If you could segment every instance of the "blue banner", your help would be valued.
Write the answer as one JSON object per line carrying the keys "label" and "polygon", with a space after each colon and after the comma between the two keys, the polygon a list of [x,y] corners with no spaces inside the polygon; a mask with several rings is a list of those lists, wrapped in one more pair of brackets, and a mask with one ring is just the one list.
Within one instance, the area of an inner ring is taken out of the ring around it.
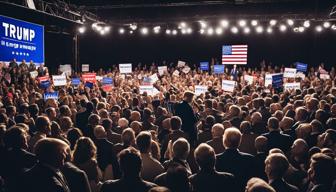
{"label": "blue banner", "polygon": [[308,64],[297,62],[296,63],[296,67],[297,71],[302,72],[307,72],[307,70]]}
{"label": "blue banner", "polygon": [[283,85],[283,74],[275,74],[277,75],[273,75],[272,78],[272,87],[275,88],[281,88]]}
{"label": "blue banner", "polygon": [[78,86],[80,83],[80,78],[72,78],[71,83],[73,86]]}
{"label": "blue banner", "polygon": [[51,84],[49,80],[48,81],[44,81],[40,82],[40,88],[43,89],[47,89]]}
{"label": "blue banner", "polygon": [[203,71],[208,71],[209,69],[209,62],[200,62],[200,69]]}
{"label": "blue banner", "polygon": [[104,85],[108,85],[113,84],[113,79],[108,77],[103,77],[102,84]]}
{"label": "blue banner", "polygon": [[24,59],[28,61],[32,60],[35,64],[39,64],[44,63],[44,28],[43,26],[27,22],[0,15],[0,61],[9,62],[13,60],[14,58],[18,61],[22,61]]}
{"label": "blue banner", "polygon": [[54,91],[56,92],[48,92],[44,93],[44,100],[51,99],[53,99],[58,100],[59,96],[59,95],[58,91]]}
{"label": "blue banner", "polygon": [[90,82],[87,81],[87,83],[86,81],[84,87],[89,87],[91,90],[93,87],[94,83]]}
{"label": "blue banner", "polygon": [[224,72],[224,65],[214,65],[214,74],[223,74]]}

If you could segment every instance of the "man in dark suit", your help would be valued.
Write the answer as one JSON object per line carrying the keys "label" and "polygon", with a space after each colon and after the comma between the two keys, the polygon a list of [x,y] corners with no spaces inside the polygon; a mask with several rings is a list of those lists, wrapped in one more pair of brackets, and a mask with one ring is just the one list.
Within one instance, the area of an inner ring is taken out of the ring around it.
{"label": "man in dark suit", "polygon": [[216,158],[214,149],[207,144],[203,143],[196,148],[194,153],[197,164],[200,166],[200,171],[189,178],[194,192],[201,192],[216,191],[219,189],[226,189],[233,192],[237,191],[236,181],[233,175],[229,173],[223,172],[216,172],[215,167]]}
{"label": "man in dark suit", "polygon": [[212,140],[208,141],[207,144],[211,146],[214,150],[216,154],[216,155],[221,153],[224,152],[225,149],[223,145],[223,140],[224,128],[223,124],[217,123],[212,127],[211,131],[212,133]]}
{"label": "man in dark suit", "polygon": [[192,101],[193,101],[194,93],[189,91],[186,91],[184,94],[184,99],[181,103],[177,105],[175,111],[176,115],[180,117],[182,121],[182,130],[186,133],[187,133],[189,137],[189,141],[192,146],[193,146],[196,144],[197,138],[197,131],[196,127],[197,119],[194,113],[193,109],[191,105]]}
{"label": "man in dark suit", "polygon": [[268,140],[268,149],[278,148],[282,150],[285,154],[289,150],[291,146],[293,141],[289,135],[283,134],[279,131],[281,131],[279,127],[279,121],[277,118],[273,117],[270,117],[268,121],[268,126],[269,132],[262,135],[265,136]]}
{"label": "man in dark suit", "polygon": [[82,106],[82,111],[77,113],[76,116],[76,127],[77,127],[83,132],[85,132],[85,128],[87,127],[88,123],[88,119],[91,114],[92,114],[94,107],[94,106],[92,102],[88,102],[88,104],[83,98],[80,102],[81,108]]}
{"label": "man in dark suit", "polygon": [[25,150],[28,148],[26,136],[27,138],[27,133],[21,128],[16,126],[9,129],[5,132],[4,138],[4,142],[7,149],[2,158],[1,156],[0,172],[0,176],[5,179],[5,186],[6,190],[11,191],[17,191],[17,189],[19,182],[18,178],[22,176],[25,170],[32,168],[36,164],[37,160],[35,155]]}
{"label": "man in dark suit", "polygon": [[35,166],[24,174],[22,180],[25,184],[21,185],[22,189],[21,191],[48,192],[70,192],[67,181],[63,175],[60,170],[64,165],[67,154],[67,150],[69,146],[63,141],[58,139],[50,138],[44,138],[37,142],[35,146],[35,151],[37,158],[39,161]]}
{"label": "man in dark suit", "polygon": [[74,165],[70,162],[66,162],[62,168],[61,170],[67,181],[71,192],[91,192],[90,185],[86,173]]}
{"label": "man in dark suit", "polygon": [[216,168],[217,171],[228,172],[232,174],[236,177],[238,186],[238,191],[244,191],[247,181],[255,175],[255,161],[253,156],[249,154],[240,152],[238,150],[241,140],[242,133],[236,128],[227,128],[224,133],[223,144],[226,149],[222,154],[217,155]]}
{"label": "man in dark suit", "polygon": [[142,164],[141,156],[139,151],[132,147],[122,150],[119,154],[119,162],[122,173],[122,175],[121,179],[115,180],[109,180],[104,183],[101,188],[101,192],[111,192],[115,191],[132,192],[136,191],[139,192],[146,192],[157,185],[153,184],[155,183],[148,182],[143,180],[140,175]]}
{"label": "man in dark suit", "polygon": [[279,153],[275,153],[268,155],[268,156],[265,161],[265,172],[268,178],[269,184],[278,192],[299,192],[299,189],[296,187],[287,183],[283,178],[284,175],[288,169],[289,165],[289,163],[287,159],[283,154]]}

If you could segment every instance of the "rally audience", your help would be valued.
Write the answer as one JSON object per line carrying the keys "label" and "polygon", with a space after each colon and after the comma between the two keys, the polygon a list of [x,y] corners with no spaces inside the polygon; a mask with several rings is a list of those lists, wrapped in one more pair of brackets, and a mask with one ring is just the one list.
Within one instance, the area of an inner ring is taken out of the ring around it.
{"label": "rally audience", "polygon": [[[327,71],[312,68],[305,74],[305,78],[283,78],[284,82],[300,82],[300,89],[293,90],[275,89],[270,86],[265,86],[265,74],[283,72],[284,67],[261,66],[255,69],[235,66],[232,74],[228,70],[222,74],[201,71],[191,64],[189,73],[182,68],[170,66],[164,74],[158,73],[156,65],[135,67],[132,74],[120,74],[117,68],[106,71],[101,70],[95,75],[113,78],[113,84],[107,89],[99,79],[91,83],[84,80],[77,86],[71,85],[70,78],[80,77],[83,73],[74,73],[66,78],[69,83],[64,86],[54,86],[47,68],[42,65],[37,66],[32,62],[28,65],[23,62],[19,64],[13,60],[9,66],[0,64],[0,107],[0,191],[7,192],[38,191],[49,192],[111,192],[115,191],[136,192],[158,191],[183,192],[213,191],[248,192],[264,191],[269,192],[334,192],[336,183],[335,179],[336,135],[336,107],[335,68],[330,70],[328,79],[320,78],[320,74]],[[154,74],[158,75],[156,81],[151,83],[155,93],[147,92],[142,93],[139,86],[149,84],[145,79]],[[228,80],[233,79],[237,81],[233,92],[224,91],[221,86],[224,79]],[[195,85],[207,85],[207,90],[200,94],[195,92]],[[253,76],[253,82],[249,83],[244,80],[245,75]],[[58,92],[58,97],[52,98],[49,94]],[[30,75],[37,69],[37,78]],[[40,81],[51,81],[46,84]]]}

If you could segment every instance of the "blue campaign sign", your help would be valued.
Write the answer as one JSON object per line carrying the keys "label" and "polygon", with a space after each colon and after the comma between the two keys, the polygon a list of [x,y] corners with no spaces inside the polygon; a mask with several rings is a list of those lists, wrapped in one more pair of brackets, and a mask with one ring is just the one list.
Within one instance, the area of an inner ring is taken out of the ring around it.
{"label": "blue campaign sign", "polygon": [[297,62],[296,63],[296,67],[297,71],[302,72],[307,72],[307,70],[308,64]]}
{"label": "blue campaign sign", "polygon": [[113,79],[108,77],[103,77],[102,84],[104,85],[108,85],[113,84]]}
{"label": "blue campaign sign", "polygon": [[49,80],[45,81],[40,82],[40,88],[43,89],[47,89],[51,84]]}
{"label": "blue campaign sign", "polygon": [[90,82],[87,81],[87,83],[86,81],[84,87],[89,87],[91,90],[93,87],[94,83]]}
{"label": "blue campaign sign", "polygon": [[283,86],[283,74],[275,74],[277,75],[273,75],[272,78],[272,87],[275,88],[279,88]]}
{"label": "blue campaign sign", "polygon": [[80,83],[80,78],[72,78],[71,83],[73,86],[78,86]]}
{"label": "blue campaign sign", "polygon": [[53,99],[58,100],[59,96],[59,95],[58,91],[54,91],[56,92],[48,92],[44,93],[44,100],[51,99]]}
{"label": "blue campaign sign", "polygon": [[209,62],[200,62],[200,69],[203,71],[208,71],[209,69]]}
{"label": "blue campaign sign", "polygon": [[44,63],[44,28],[43,26],[27,22],[0,15],[0,61],[9,62],[13,60],[14,58],[19,61],[25,60],[28,61],[32,60],[35,64],[39,64]]}
{"label": "blue campaign sign", "polygon": [[224,72],[224,65],[214,65],[214,74],[223,74]]}

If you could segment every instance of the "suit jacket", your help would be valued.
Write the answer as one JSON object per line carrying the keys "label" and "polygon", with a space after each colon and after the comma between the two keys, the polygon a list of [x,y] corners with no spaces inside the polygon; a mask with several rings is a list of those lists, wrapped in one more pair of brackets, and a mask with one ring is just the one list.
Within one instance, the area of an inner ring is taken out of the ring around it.
{"label": "suit jacket", "polygon": [[175,111],[176,115],[180,117],[182,121],[182,127],[181,129],[189,135],[189,140],[192,145],[197,139],[197,131],[196,127],[197,119],[192,108],[189,104],[188,102],[184,101],[179,104],[176,107]]}
{"label": "suit jacket", "polygon": [[88,123],[88,119],[91,114],[91,112],[90,112],[86,110],[86,111],[81,112],[76,114],[76,127],[78,127],[84,134],[84,131]]}
{"label": "suit jacket", "polygon": [[120,178],[122,179],[114,180],[110,180],[105,182],[102,186],[100,192],[122,192],[146,192],[157,185],[153,183],[145,181],[140,178]]}
{"label": "suit jacket", "polygon": [[211,146],[214,149],[215,153],[215,154],[219,154],[225,151],[225,149],[223,143],[223,137],[217,137],[219,138],[214,138],[206,143]]}
{"label": "suit jacket", "polygon": [[218,172],[214,170],[209,170],[205,171],[201,170],[200,172],[193,175],[189,177],[192,187],[194,192],[215,192],[220,190],[218,189],[225,189],[225,191],[235,192],[238,191],[237,186],[237,182],[235,178],[232,174],[224,172]]}
{"label": "suit jacket", "polygon": [[78,168],[76,166],[69,162],[67,162],[61,170],[67,181],[71,192],[91,192],[90,186],[86,173]]}
{"label": "suit jacket", "polygon": [[120,176],[119,169],[119,165],[117,160],[117,156],[114,151],[113,148],[114,147],[112,143],[110,142],[105,138],[101,139],[97,139],[95,143],[96,143],[97,151],[97,160],[99,167],[103,172],[108,165],[112,165],[113,171],[113,175],[117,177],[118,179]]}
{"label": "suit jacket", "polygon": [[238,185],[239,191],[244,191],[247,181],[254,176],[255,176],[255,160],[253,156],[249,154],[240,152],[238,150],[234,149],[226,149],[224,152],[218,155],[217,156],[216,166],[216,170],[222,172],[227,172],[232,174],[236,177]]}
{"label": "suit jacket", "polygon": [[67,182],[65,178],[60,171],[58,174],[56,171],[49,167],[41,163],[37,163],[33,168],[28,171],[24,173],[22,181],[25,183],[21,185],[22,189],[21,191],[47,192],[70,192]]}
{"label": "suit jacket", "polygon": [[254,145],[255,145],[255,140],[258,136],[257,134],[253,133],[248,133],[246,134],[242,134],[241,145],[240,143],[239,150],[242,152],[248,153],[254,155],[256,154],[256,149]]}
{"label": "suit jacket", "polygon": [[299,192],[299,189],[296,187],[287,183],[282,179],[277,179],[273,181],[269,184],[278,192]]}
{"label": "suit jacket", "polygon": [[289,150],[291,146],[293,141],[289,135],[283,134],[278,131],[272,131],[270,132],[262,135],[265,136],[268,140],[268,149],[278,148],[282,150],[285,153]]}

